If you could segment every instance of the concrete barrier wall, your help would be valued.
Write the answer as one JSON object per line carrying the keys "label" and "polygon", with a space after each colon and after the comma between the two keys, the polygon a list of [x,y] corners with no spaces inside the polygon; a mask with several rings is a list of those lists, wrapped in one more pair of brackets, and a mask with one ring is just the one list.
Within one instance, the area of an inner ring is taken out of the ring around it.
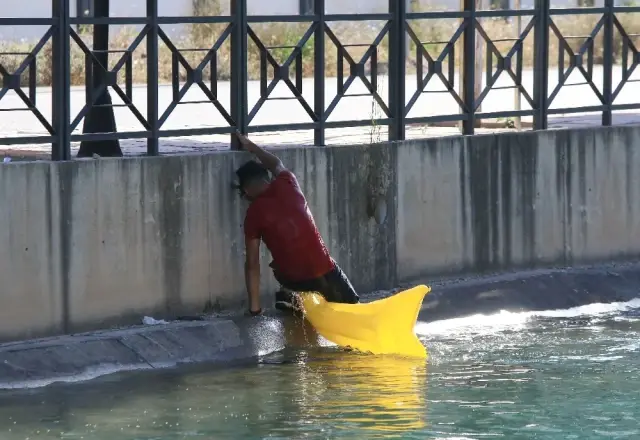
{"label": "concrete barrier wall", "polygon": [[[580,263],[640,255],[640,154],[634,151],[640,144],[640,127],[611,128],[446,138],[367,146],[283,150],[280,157],[297,174],[329,249],[360,291],[391,288],[401,282],[437,274],[564,263]],[[246,206],[230,188],[235,169],[250,157],[244,153],[232,152],[198,156],[114,159],[60,163],[17,163],[0,166],[0,280],[0,338],[4,340],[60,333],[138,322],[141,315],[167,316],[236,307],[244,301],[242,220]],[[263,292],[268,302],[276,286],[266,266],[270,260],[265,250],[263,261]]]}
{"label": "concrete barrier wall", "polygon": [[477,271],[561,263],[572,264],[637,256],[640,250],[640,155],[636,150],[640,145],[640,127],[615,127],[605,128],[448,138],[409,143],[398,149],[398,220],[397,277],[401,280],[454,271]]}

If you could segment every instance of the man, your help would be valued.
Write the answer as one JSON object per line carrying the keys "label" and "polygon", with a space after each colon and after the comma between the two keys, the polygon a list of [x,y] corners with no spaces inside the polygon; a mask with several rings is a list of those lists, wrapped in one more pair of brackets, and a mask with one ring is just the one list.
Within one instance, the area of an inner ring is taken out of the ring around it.
{"label": "man", "polygon": [[[321,237],[302,191],[294,174],[285,168],[279,158],[257,146],[246,137],[237,132],[240,145],[259,159],[260,163],[252,160],[246,163],[236,171],[242,196],[251,202],[246,214],[244,226],[246,254],[245,269],[245,278],[249,301],[249,313],[255,316],[262,312],[260,304],[260,265],[259,254],[261,240],[265,243],[273,258],[271,265],[275,277],[284,289],[276,293],[276,308],[287,310],[295,309],[293,292],[313,291],[322,294],[328,302],[357,303],[359,298],[347,277],[331,257]],[[269,172],[273,175],[273,181],[269,177]]]}

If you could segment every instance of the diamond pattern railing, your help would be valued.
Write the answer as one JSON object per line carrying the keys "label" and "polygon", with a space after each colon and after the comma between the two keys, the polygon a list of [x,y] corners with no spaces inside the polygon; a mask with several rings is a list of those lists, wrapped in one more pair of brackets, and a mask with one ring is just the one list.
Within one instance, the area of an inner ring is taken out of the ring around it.
{"label": "diamond pattern railing", "polygon": [[[232,0],[230,16],[200,17],[160,17],[157,12],[158,0],[147,0],[148,16],[125,18],[79,18],[70,16],[68,0],[52,0],[52,18],[0,18],[0,26],[46,25],[48,29],[30,52],[8,54],[24,58],[13,72],[0,62],[0,100],[12,90],[26,108],[1,110],[31,112],[46,131],[46,136],[0,138],[0,144],[51,142],[53,160],[69,160],[71,141],[136,138],[147,139],[149,155],[158,155],[158,141],[161,137],[283,130],[313,129],[316,145],[323,145],[326,129],[373,124],[389,125],[389,140],[403,140],[407,124],[450,121],[461,122],[463,134],[474,134],[476,119],[505,117],[532,116],[534,129],[547,129],[548,115],[562,113],[602,112],[602,125],[611,125],[613,111],[640,108],[640,97],[631,104],[614,104],[625,84],[633,81],[632,75],[640,63],[640,53],[632,37],[619,20],[619,14],[640,12],[640,7],[620,7],[608,0],[599,8],[552,9],[548,0],[536,0],[533,10],[477,10],[475,0],[465,0],[463,10],[458,12],[407,12],[405,2],[389,0],[389,13],[349,15],[324,13],[324,0],[315,0],[313,14],[271,17],[247,15],[246,0]],[[116,94],[141,125],[141,131],[72,134],[107,88]],[[73,28],[79,25],[111,24],[142,25],[141,30],[127,49],[119,52],[114,68],[103,65],[96,51],[89,48]],[[225,126],[164,130],[165,123],[192,87],[199,89],[225,121]],[[160,26],[180,23],[222,23],[224,30],[211,47],[179,49]],[[376,101],[382,117],[332,122],[330,117],[343,98],[362,94],[349,93],[357,80],[364,86],[364,94]],[[308,118],[308,122],[274,125],[255,125],[256,116],[268,100],[288,99],[297,101]],[[254,25],[270,21],[310,23],[307,29],[296,44],[270,47],[257,35]],[[74,42],[85,55],[86,102],[75,116],[70,113],[70,42]],[[498,89],[498,80],[506,75],[530,109],[486,112],[479,110],[489,92]],[[596,96],[598,105],[586,107],[551,108],[559,93],[570,85],[567,80],[575,71]],[[381,21],[383,26],[373,41],[356,44],[345,44],[334,32],[332,22]],[[417,106],[420,97],[430,93],[446,93],[455,101],[461,111],[454,114],[409,118],[409,112]],[[411,22],[456,18],[459,23],[451,38],[434,49],[434,41],[421,41]],[[133,52],[146,40],[147,47],[147,108],[138,108],[133,101]],[[482,18],[521,17],[531,19],[515,39],[492,40],[482,25]],[[166,109],[160,109],[158,102],[158,42],[165,44],[171,53],[172,98]],[[229,110],[221,103],[218,93],[218,56],[221,46],[229,41],[231,45],[231,104]],[[596,16],[596,24],[588,35],[576,36],[563,35],[554,17],[571,14]],[[247,63],[249,42],[257,47],[260,65],[259,96],[253,107],[247,104]],[[36,77],[42,68],[52,69],[52,116],[49,120],[38,107],[36,96]],[[326,44],[336,49],[336,95],[325,103]],[[311,103],[303,93],[303,64],[306,45],[313,45],[314,99]],[[534,38],[534,59],[533,90],[528,90],[523,81],[524,40],[530,36]],[[484,88],[477,94],[475,90],[475,51],[478,41],[486,47]],[[382,43],[389,45],[388,88],[384,93],[381,87],[379,51]],[[621,40],[622,77],[614,86],[612,78],[614,37]],[[599,34],[603,35],[602,80],[594,77],[594,41]],[[406,93],[407,60],[415,66],[416,90],[410,94]],[[49,42],[52,46],[52,66],[43,66],[35,60]],[[194,67],[184,54],[195,51],[202,53],[203,59]],[[291,50],[290,54],[281,62],[273,54],[273,50]],[[283,85],[290,96],[273,96],[278,84]],[[550,53],[550,38],[559,40],[557,53]],[[511,46],[504,54],[497,48],[497,43],[507,43]],[[445,89],[436,92],[426,89],[436,83]],[[359,57],[353,56],[350,49],[361,49],[364,53]],[[556,58],[555,72],[549,69],[549,59]],[[550,75],[556,75],[557,84],[549,88]],[[96,71],[105,80],[94,85]],[[462,62],[456,66],[457,50],[462,52]],[[179,69],[186,71],[186,80],[180,81]],[[577,48],[570,41],[582,38]],[[124,70],[124,87],[118,83]],[[410,44],[416,52],[408,54]],[[208,66],[209,78],[204,77]]]}

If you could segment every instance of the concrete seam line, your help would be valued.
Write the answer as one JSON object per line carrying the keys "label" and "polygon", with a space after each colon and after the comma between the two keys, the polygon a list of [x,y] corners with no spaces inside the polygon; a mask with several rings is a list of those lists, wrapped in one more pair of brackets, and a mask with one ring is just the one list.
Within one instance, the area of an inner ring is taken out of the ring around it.
{"label": "concrete seam line", "polygon": [[115,340],[123,346],[135,354],[141,359],[148,365],[152,368],[155,368],[148,359],[147,359],[138,351],[132,347],[120,338],[115,338]]}
{"label": "concrete seam line", "polygon": [[233,325],[236,331],[239,331],[237,327],[233,321],[225,319],[217,319],[208,321],[195,323],[176,322],[160,326],[142,326],[130,328],[125,328],[113,330],[106,329],[96,331],[95,333],[89,332],[78,334],[61,335],[30,340],[8,342],[0,345],[0,353],[4,352],[21,351],[62,346],[71,343],[79,343],[93,341],[106,340],[133,335],[143,335],[161,330],[173,330],[183,328],[189,328],[211,326],[219,326],[221,322]]}

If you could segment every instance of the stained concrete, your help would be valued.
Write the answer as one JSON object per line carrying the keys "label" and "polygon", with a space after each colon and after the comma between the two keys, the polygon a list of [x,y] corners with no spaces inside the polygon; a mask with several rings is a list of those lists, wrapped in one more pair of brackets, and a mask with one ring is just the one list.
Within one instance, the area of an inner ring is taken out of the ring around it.
{"label": "stained concrete", "polygon": [[[640,142],[640,127],[627,126],[429,139],[396,143],[323,148],[291,148],[278,152],[284,163],[297,174],[319,228],[331,252],[360,292],[392,288],[400,283],[446,274],[474,274],[495,271],[622,260],[640,256],[640,155],[634,152]],[[7,341],[137,324],[144,314],[166,319],[185,314],[241,309],[245,303],[242,226],[246,205],[230,187],[235,169],[251,156],[238,151],[203,155],[90,160],[55,163],[12,163],[0,165],[0,281],[0,340]],[[270,304],[277,285],[267,268],[271,258],[262,250],[262,285],[265,304]]]}
{"label": "stained concrete", "polygon": [[424,142],[413,141],[398,149],[398,224],[397,277],[401,280],[448,272],[478,272],[559,264],[578,264],[615,259],[635,258],[640,250],[640,178],[640,159],[634,148],[640,143],[640,127],[626,128],[609,128],[443,138]]}

